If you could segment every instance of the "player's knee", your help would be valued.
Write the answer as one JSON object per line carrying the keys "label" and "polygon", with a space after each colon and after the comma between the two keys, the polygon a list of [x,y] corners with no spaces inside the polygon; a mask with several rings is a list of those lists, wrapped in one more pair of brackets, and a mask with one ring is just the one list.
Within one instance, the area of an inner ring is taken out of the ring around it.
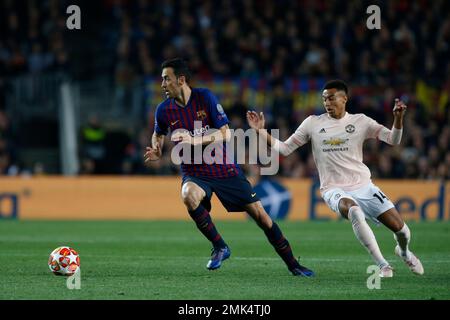
{"label": "player's knee", "polygon": [[348,211],[348,218],[353,222],[362,222],[365,220],[365,216],[362,210],[358,206],[354,205],[355,206],[350,207]]}
{"label": "player's knee", "polygon": [[195,210],[199,205],[201,201],[198,197],[191,193],[192,194],[187,194],[183,196],[182,197],[183,202],[189,210]]}
{"label": "player's knee", "polygon": [[189,211],[190,210],[194,210],[199,207],[200,201],[192,197],[185,197],[187,198],[183,198],[183,202]]}
{"label": "player's knee", "polygon": [[398,233],[396,232],[401,233],[402,233],[403,226],[405,225],[407,225],[402,222],[400,222],[396,221],[391,228],[393,232]]}
{"label": "player's knee", "polygon": [[259,227],[265,230],[270,229],[272,226],[272,219],[262,206],[255,203],[250,207],[248,211],[249,215],[253,218]]}
{"label": "player's knee", "polygon": [[407,224],[403,222],[402,224],[397,224],[396,226],[396,230],[392,230],[394,231],[394,235],[397,235],[404,238],[409,238],[410,236],[410,230]]}
{"label": "player's knee", "polygon": [[355,202],[353,200],[346,198],[342,198],[339,202],[339,210],[342,216],[346,218],[348,218],[349,211],[351,207],[356,206],[357,206]]}
{"label": "player's knee", "polygon": [[202,196],[200,191],[195,189],[196,188],[192,188],[186,187],[188,188],[183,188],[181,195],[183,202],[189,210],[195,210],[199,205],[202,199]]}

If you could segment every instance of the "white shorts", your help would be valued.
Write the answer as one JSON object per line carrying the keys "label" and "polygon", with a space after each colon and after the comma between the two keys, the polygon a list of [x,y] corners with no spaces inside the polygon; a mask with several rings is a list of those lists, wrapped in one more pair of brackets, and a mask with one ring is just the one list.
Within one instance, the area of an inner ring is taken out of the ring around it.
{"label": "white shorts", "polygon": [[350,199],[357,203],[363,211],[366,217],[378,224],[379,222],[377,219],[379,215],[394,207],[394,205],[381,191],[378,187],[371,182],[367,185],[361,188],[351,191],[345,191],[339,188],[334,188],[329,190],[322,195],[323,198],[331,210],[341,215],[339,209],[339,201],[343,198]]}

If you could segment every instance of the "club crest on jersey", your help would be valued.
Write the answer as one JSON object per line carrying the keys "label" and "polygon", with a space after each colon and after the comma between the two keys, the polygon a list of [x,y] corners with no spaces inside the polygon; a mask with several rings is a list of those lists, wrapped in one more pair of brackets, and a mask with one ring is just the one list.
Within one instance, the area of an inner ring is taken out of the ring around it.
{"label": "club crest on jersey", "polygon": [[207,116],[206,112],[203,110],[201,110],[197,112],[197,119],[200,120],[204,120]]}
{"label": "club crest on jersey", "polygon": [[355,130],[355,126],[351,124],[350,124],[346,126],[345,129],[347,133],[353,133]]}

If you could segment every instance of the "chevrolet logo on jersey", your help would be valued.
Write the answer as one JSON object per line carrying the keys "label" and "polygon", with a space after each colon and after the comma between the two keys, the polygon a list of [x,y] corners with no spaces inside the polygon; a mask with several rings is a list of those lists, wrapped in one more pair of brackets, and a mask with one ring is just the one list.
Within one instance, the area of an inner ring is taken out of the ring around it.
{"label": "chevrolet logo on jersey", "polygon": [[323,139],[323,144],[333,146],[339,146],[347,142],[349,139],[331,138],[332,139],[324,140]]}

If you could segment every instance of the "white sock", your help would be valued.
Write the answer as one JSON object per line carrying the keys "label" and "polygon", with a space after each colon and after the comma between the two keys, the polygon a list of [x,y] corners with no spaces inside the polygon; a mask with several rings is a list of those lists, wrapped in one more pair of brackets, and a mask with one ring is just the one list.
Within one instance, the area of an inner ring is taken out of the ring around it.
{"label": "white sock", "polygon": [[410,231],[408,227],[405,223],[401,230],[395,233],[394,232],[394,237],[400,247],[402,256],[406,258],[406,259],[410,259],[411,252],[410,252],[408,248],[408,243],[409,245],[411,234],[410,236]]}
{"label": "white sock", "polygon": [[353,230],[356,236],[363,246],[367,249],[369,253],[380,268],[389,265],[382,255],[372,230],[365,220],[365,216],[363,212],[359,206],[353,206],[349,209],[348,214],[349,220],[351,221]]}

